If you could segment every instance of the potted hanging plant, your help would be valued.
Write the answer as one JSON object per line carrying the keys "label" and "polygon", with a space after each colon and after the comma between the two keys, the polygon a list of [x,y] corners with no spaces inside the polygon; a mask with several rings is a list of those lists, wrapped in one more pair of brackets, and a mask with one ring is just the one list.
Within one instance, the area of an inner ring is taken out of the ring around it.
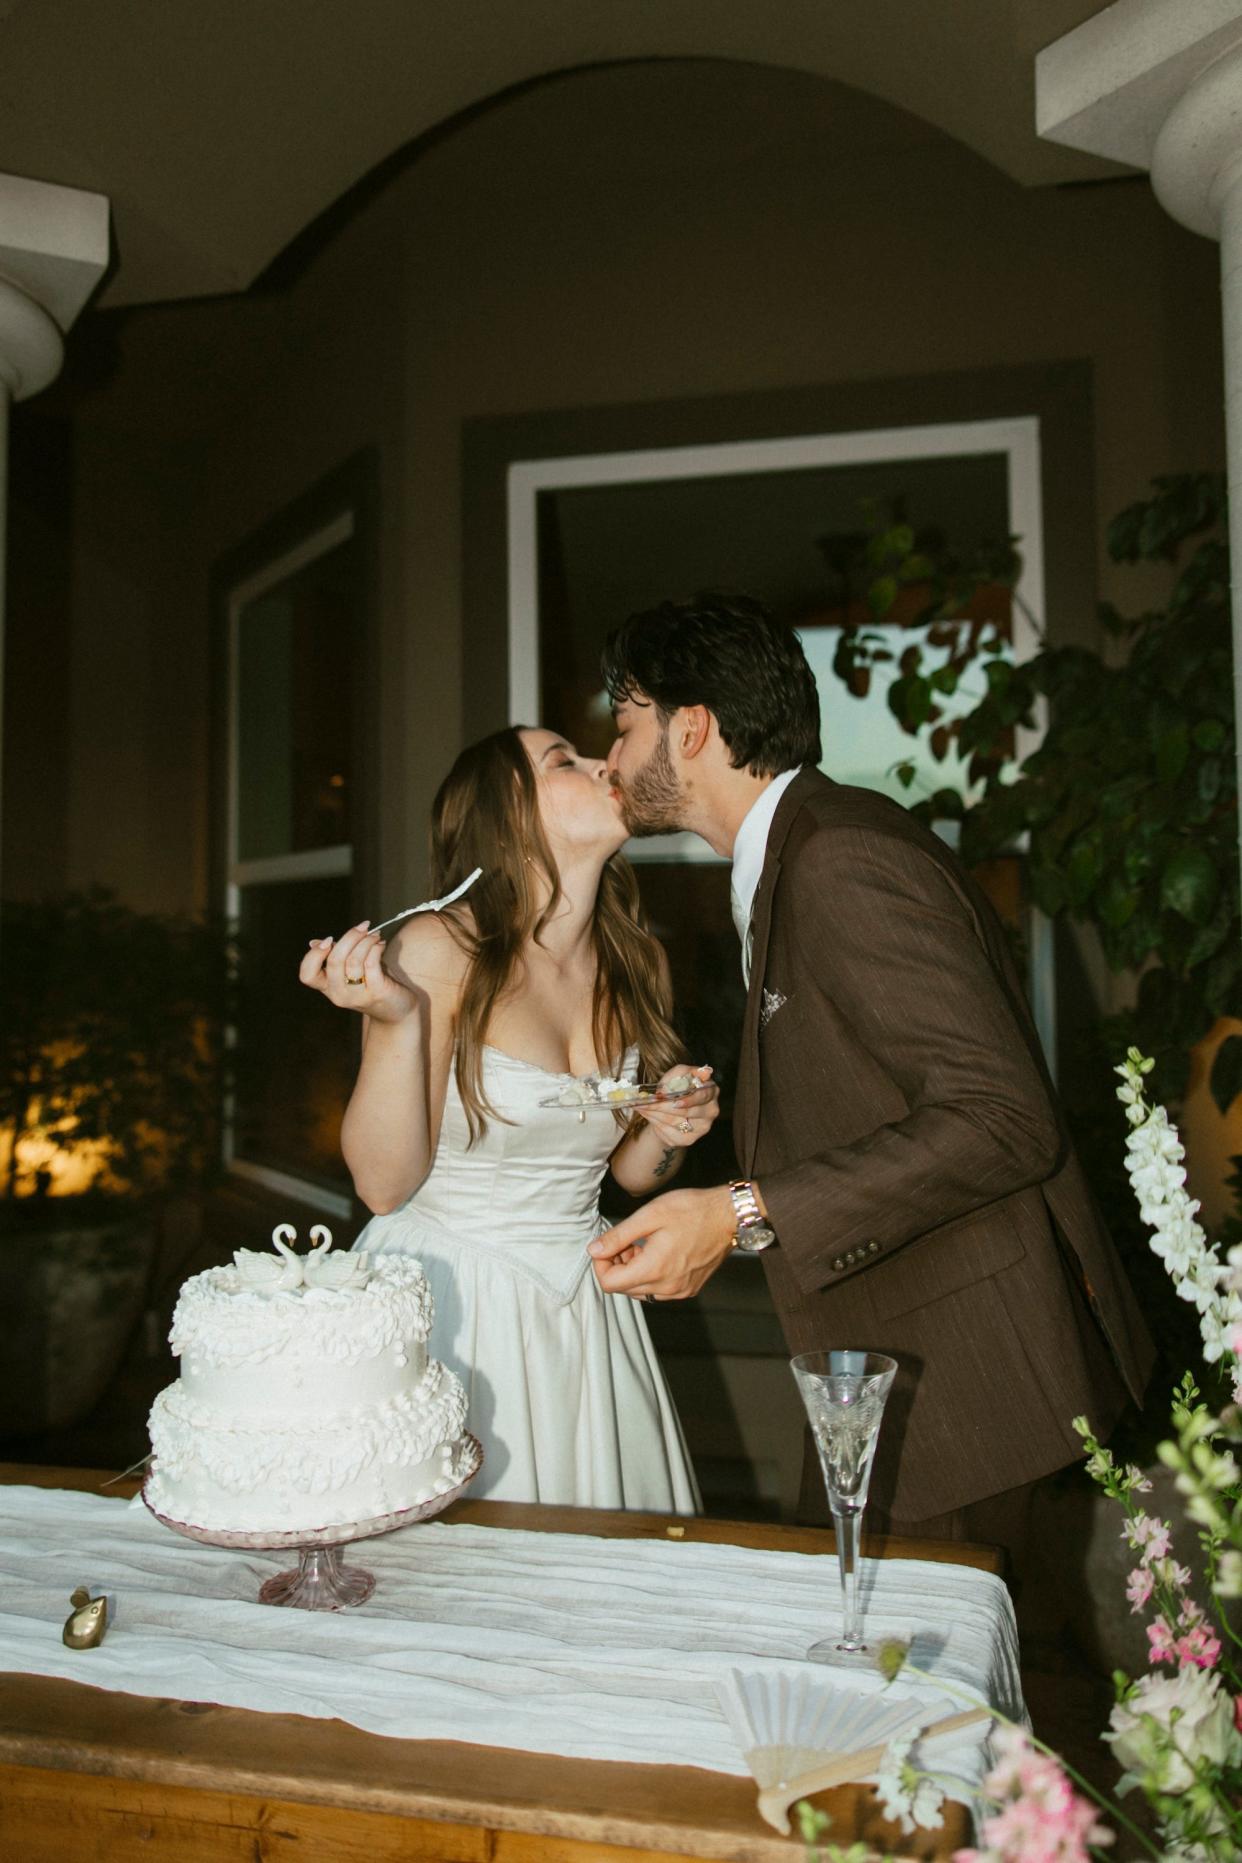
{"label": "potted hanging plant", "polygon": [[102,889],[37,903],[7,902],[0,910],[0,1288],[6,1344],[0,1359],[0,1431],[11,1436],[72,1424],[92,1409],[117,1367],[140,1311],[154,1258],[160,1208],[166,1197],[208,1180],[218,1160],[230,951],[223,931],[199,921],[133,911]]}

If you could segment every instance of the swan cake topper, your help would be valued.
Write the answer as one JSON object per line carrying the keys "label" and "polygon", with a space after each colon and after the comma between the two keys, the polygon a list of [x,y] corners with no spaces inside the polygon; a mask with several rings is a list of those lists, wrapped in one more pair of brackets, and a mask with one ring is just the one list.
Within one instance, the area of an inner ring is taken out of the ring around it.
{"label": "swan cake topper", "polygon": [[297,1240],[297,1231],[287,1223],[278,1225],[271,1234],[274,1254],[240,1249],[233,1252],[240,1290],[267,1296],[317,1289],[339,1291],[364,1288],[371,1275],[370,1259],[366,1253],[332,1254],[333,1236],[324,1225],[314,1225],[308,1234],[315,1245],[308,1256],[297,1256],[290,1245]]}

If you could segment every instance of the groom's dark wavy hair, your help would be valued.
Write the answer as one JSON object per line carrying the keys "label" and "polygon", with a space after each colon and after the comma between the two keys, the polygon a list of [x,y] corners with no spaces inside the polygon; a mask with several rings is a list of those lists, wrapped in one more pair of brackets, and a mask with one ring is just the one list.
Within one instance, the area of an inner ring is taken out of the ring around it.
{"label": "groom's dark wavy hair", "polygon": [[664,720],[680,707],[703,705],[714,715],[732,765],[756,776],[771,776],[821,759],[820,710],[816,684],[797,633],[751,597],[708,591],[683,601],[669,601],[632,615],[607,636],[602,665],[604,682],[613,705],[625,699],[653,701]]}

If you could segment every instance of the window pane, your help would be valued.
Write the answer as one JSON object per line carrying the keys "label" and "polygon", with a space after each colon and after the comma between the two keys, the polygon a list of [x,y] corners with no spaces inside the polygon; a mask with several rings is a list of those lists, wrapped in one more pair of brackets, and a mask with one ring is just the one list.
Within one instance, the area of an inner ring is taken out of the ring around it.
{"label": "window pane", "polygon": [[340,1120],[357,1071],[359,1018],[332,1006],[297,982],[297,967],[311,937],[340,933],[351,921],[350,880],[344,877],[246,886],[240,895],[241,985],[238,1025],[239,1080],[237,1089],[234,1148],[239,1159],[286,1172],[337,1190],[350,1187],[339,1149]]}
{"label": "window pane", "polygon": [[238,622],[238,859],[251,860],[350,842],[351,682],[359,600],[357,543],[352,539],[337,545],[244,605]]}
{"label": "window pane", "polygon": [[[638,481],[542,491],[537,502],[541,722],[564,732],[588,755],[605,755],[614,734],[598,667],[606,633],[631,612],[702,589],[719,588],[754,595],[799,629],[820,693],[825,771],[837,780],[883,790],[907,805],[962,778],[955,760],[938,763],[896,724],[886,693],[903,650],[917,637],[901,627],[926,604],[913,584],[884,625],[870,629],[895,650],[894,663],[875,667],[867,699],[853,698],[831,668],[841,626],[867,617],[845,607],[825,542],[867,530],[869,518],[900,506],[917,532],[936,531],[963,558],[1009,533],[1008,460],[1003,454],[972,454],[741,473],[686,480]],[[691,1150],[681,1182],[717,1182],[732,1173],[730,1118],[744,1004],[738,943],[730,912],[728,867],[671,861],[648,842],[634,841],[625,849],[637,868],[644,907],[671,960],[677,1016],[691,1058],[716,1065],[724,1111],[709,1140]],[[946,702],[943,710],[968,709],[984,684],[982,668],[967,675],[971,691]],[[889,767],[906,759],[916,762],[915,782],[905,789]],[[944,654],[930,647],[925,666],[932,671]]]}
{"label": "window pane", "polygon": [[[956,780],[956,768],[930,760],[910,791],[885,774],[891,764],[912,755],[915,741],[901,732],[886,703],[887,682],[876,671],[867,699],[854,699],[831,670],[839,626],[863,617],[843,611],[823,542],[866,529],[868,514],[900,506],[916,531],[936,530],[963,558],[1009,532],[1008,460],[1001,453],[892,460],[681,480],[621,483],[542,492],[537,501],[542,722],[566,732],[586,754],[604,755],[613,733],[607,707],[601,703],[599,656],[608,630],[635,610],[711,587],[754,595],[799,629],[817,678],[823,714],[824,769],[835,779],[885,790],[907,804]],[[892,628],[899,650],[916,638]],[[984,684],[982,669],[972,669],[971,690]],[[639,861],[649,857],[638,844],[627,851]],[[921,604],[910,601],[910,620]]]}
{"label": "window pane", "polygon": [[[887,695],[900,674],[901,655],[911,645],[911,637],[900,625],[867,622],[868,638],[891,653],[891,661],[873,666],[866,698],[851,697],[832,666],[840,635],[838,627],[801,625],[799,633],[819,691],[824,755],[821,767],[838,782],[875,789],[908,807],[945,788],[953,788],[973,800],[981,793],[982,783],[970,784],[967,773],[969,758],[960,756],[954,742],[940,761],[931,753],[926,730],[916,738],[905,732],[890,709]],[[946,723],[973,710],[987,692],[985,665],[978,663],[969,669],[952,695],[939,695],[938,708]],[[949,662],[951,649],[922,643],[922,671],[930,675]],[[904,785],[896,771],[899,765],[913,766],[913,781]]]}
{"label": "window pane", "polygon": [[710,1133],[687,1153],[677,1182],[684,1186],[718,1184],[735,1175],[732,1129],[735,1084],[746,994],[743,983],[739,942],[729,903],[730,868],[722,864],[647,863],[637,868],[643,907],[651,929],[667,951],[673,981],[675,1021],[689,1059],[696,1064],[712,1063],[721,1095],[721,1113]]}

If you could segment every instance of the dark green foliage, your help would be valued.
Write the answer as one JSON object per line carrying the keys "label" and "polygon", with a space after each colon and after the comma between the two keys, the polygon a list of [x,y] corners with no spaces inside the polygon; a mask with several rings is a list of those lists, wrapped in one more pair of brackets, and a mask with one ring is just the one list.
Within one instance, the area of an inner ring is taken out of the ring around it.
{"label": "dark green foliage", "polygon": [[204,923],[131,911],[102,888],[53,901],[4,904],[0,926],[0,1157],[6,1165],[3,1192],[14,1217],[49,1189],[50,1172],[24,1165],[15,1140],[30,1135],[64,1153],[83,1142],[99,1147],[91,1186],[96,1193],[132,1195],[201,1179],[212,1170],[218,1151],[226,1018],[232,966],[229,942],[222,930]]}

